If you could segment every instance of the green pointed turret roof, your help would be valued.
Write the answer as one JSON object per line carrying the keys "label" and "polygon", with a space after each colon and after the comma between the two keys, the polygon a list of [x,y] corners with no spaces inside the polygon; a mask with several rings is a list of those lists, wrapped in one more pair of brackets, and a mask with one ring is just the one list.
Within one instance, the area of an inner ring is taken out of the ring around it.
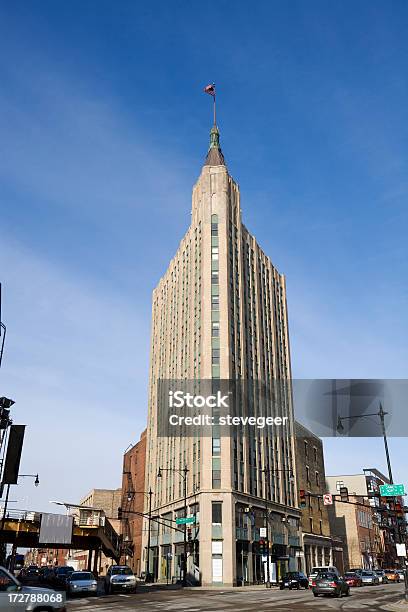
{"label": "green pointed turret roof", "polygon": [[218,127],[215,124],[210,131],[210,146],[206,158],[204,165],[213,166],[225,165],[225,160],[220,146],[219,133]]}

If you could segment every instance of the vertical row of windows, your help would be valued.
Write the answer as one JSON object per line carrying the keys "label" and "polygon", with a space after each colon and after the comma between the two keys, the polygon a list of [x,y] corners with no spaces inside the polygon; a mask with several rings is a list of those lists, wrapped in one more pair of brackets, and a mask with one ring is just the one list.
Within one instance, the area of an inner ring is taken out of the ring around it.
{"label": "vertical row of windows", "polygon": [[[220,378],[220,338],[219,303],[219,247],[218,224],[218,216],[214,213],[211,218],[211,357],[212,379],[216,380]],[[218,425],[214,425],[212,429],[212,488],[217,489],[221,488],[221,446],[220,429]],[[214,417],[217,414],[213,413]]]}

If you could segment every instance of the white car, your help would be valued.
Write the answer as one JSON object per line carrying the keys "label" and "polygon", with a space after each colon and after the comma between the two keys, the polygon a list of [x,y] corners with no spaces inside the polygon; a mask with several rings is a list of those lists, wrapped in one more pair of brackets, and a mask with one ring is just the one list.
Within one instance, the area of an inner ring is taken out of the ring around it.
{"label": "white car", "polygon": [[119,591],[135,592],[137,585],[136,578],[131,568],[125,565],[113,565],[108,570],[105,580],[104,588],[106,594],[110,594]]}
{"label": "white car", "polygon": [[0,612],[9,612],[13,610],[17,610],[27,612],[41,612],[45,610],[55,612],[66,612],[65,601],[65,594],[51,589],[40,587],[32,587],[23,585],[8,571],[4,568],[0,566]]}

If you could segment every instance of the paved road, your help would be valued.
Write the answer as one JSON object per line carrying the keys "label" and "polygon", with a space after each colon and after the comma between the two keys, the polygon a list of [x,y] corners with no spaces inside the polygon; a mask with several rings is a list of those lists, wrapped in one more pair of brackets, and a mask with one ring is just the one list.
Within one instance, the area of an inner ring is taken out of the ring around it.
{"label": "paved road", "polygon": [[351,612],[364,610],[368,612],[385,611],[389,612],[392,608],[387,606],[402,599],[404,590],[402,585],[390,584],[384,586],[359,588],[351,591],[351,597],[336,599],[323,597],[315,598],[310,591],[252,590],[244,590],[238,589],[221,591],[217,590],[184,590],[141,592],[134,595],[122,594],[85,599],[69,600],[67,607],[69,612],[78,612],[84,610],[88,612],[111,612],[117,610],[121,612],[248,612],[260,612],[327,611],[340,610],[346,612]]}

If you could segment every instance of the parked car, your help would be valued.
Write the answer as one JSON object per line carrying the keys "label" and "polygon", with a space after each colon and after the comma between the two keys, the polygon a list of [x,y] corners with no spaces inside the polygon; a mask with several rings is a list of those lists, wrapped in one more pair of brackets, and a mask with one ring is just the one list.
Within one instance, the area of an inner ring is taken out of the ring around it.
{"label": "parked car", "polygon": [[340,575],[339,571],[338,570],[335,566],[315,566],[317,567],[313,567],[309,575],[309,585],[311,586],[313,581],[317,576],[320,573],[324,572],[328,573],[332,573],[338,576]]}
{"label": "parked car", "polygon": [[388,578],[384,571],[379,569],[378,570],[374,570],[375,574],[378,576],[380,584],[387,583],[388,583]]}
{"label": "parked car", "polygon": [[97,595],[97,581],[92,573],[87,571],[74,571],[68,576],[66,584],[66,590],[69,595],[84,594],[84,593],[88,594]]}
{"label": "parked car", "polygon": [[359,574],[359,575],[364,571],[363,568],[350,568],[348,571],[348,572],[353,573]]}
{"label": "parked car", "polygon": [[346,572],[344,576],[344,579],[347,584],[351,587],[361,587],[362,585],[362,580],[360,575],[356,573],[352,572]]}
{"label": "parked car", "polygon": [[344,593],[347,597],[350,593],[350,587],[344,579],[335,573],[325,572],[320,572],[312,583],[312,588],[314,596],[317,597],[320,595],[330,595],[336,597],[341,597]]}
{"label": "parked car", "polygon": [[130,567],[121,565],[113,565],[108,570],[105,578],[104,587],[106,594],[110,594],[116,591],[129,591],[134,592],[136,589],[136,578]]}
{"label": "parked car", "polygon": [[[66,612],[66,608],[64,602],[64,595],[53,590],[42,587],[34,587],[23,585],[7,570],[4,567],[0,567],[0,612],[10,612],[10,610],[19,610],[27,612],[40,612],[46,610],[50,612]],[[13,594],[27,596],[28,602],[10,602],[8,596]],[[40,596],[37,598],[43,601],[30,601],[35,595]],[[47,601],[45,605],[45,598]]]}
{"label": "parked car", "polygon": [[38,583],[39,579],[39,570],[38,566],[34,565],[29,565],[31,566],[25,567],[23,568],[18,575],[18,578],[21,582],[26,583]]}
{"label": "parked car", "polygon": [[374,571],[368,570],[363,570],[360,575],[362,580],[363,585],[376,585],[380,584],[379,578]]}
{"label": "parked car", "polygon": [[42,584],[52,584],[52,582],[54,574],[54,568],[49,566],[44,566],[40,568],[39,573],[39,582]]}
{"label": "parked car", "polygon": [[60,566],[56,567],[51,578],[52,583],[55,587],[59,588],[66,589],[67,579],[74,570],[73,566]]}
{"label": "parked car", "polygon": [[399,583],[400,581],[400,577],[397,570],[391,569],[385,569],[384,571],[387,578],[388,582],[395,582]]}
{"label": "parked car", "polygon": [[281,590],[285,588],[294,589],[300,589],[301,587],[307,589],[309,588],[309,583],[308,579],[306,575],[300,572],[287,572],[280,581],[279,585]]}
{"label": "parked car", "polygon": [[398,569],[397,572],[399,576],[401,581],[404,581],[405,580],[405,576],[404,571],[403,569]]}

